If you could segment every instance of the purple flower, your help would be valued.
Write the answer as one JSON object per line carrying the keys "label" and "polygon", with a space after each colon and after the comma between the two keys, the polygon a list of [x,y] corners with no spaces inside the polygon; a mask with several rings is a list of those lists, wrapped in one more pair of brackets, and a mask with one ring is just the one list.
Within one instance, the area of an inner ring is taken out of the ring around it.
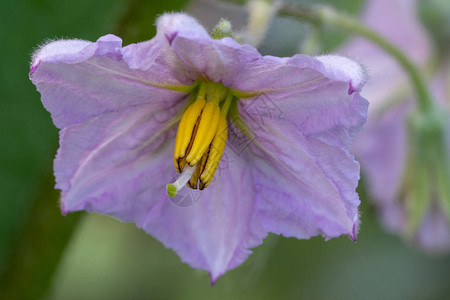
{"label": "purple flower", "polygon": [[[408,84],[406,75],[395,61],[375,45],[361,39],[355,39],[345,46],[345,53],[364,62],[369,70],[371,79],[364,90],[372,99],[369,114],[369,120],[364,132],[355,139],[353,149],[361,163],[369,191],[380,213],[382,222],[389,230],[404,236],[429,252],[441,252],[450,250],[450,209],[450,199],[446,199],[445,192],[438,185],[438,169],[442,168],[442,173],[450,171],[450,166],[444,160],[427,162],[415,152],[433,152],[424,143],[415,146],[411,134],[415,135],[422,129],[411,126],[411,115],[415,110],[415,100],[409,93],[412,89]],[[365,23],[402,49],[418,66],[424,68],[431,55],[431,43],[416,15],[415,0],[377,0],[368,2],[363,18]],[[435,77],[431,84],[439,106],[448,113],[450,94],[445,91],[445,81],[450,79],[448,63],[442,63],[443,68]],[[450,152],[450,137],[447,132],[446,145],[442,148],[448,158]],[[430,182],[429,186],[423,188],[425,194],[420,201],[415,200],[421,192],[419,185]],[[443,124],[444,131],[450,132],[450,124]],[[417,167],[419,161],[424,162],[421,168]],[[432,169],[431,173],[425,173],[425,169]],[[438,164],[439,168],[433,165]]]}
{"label": "purple flower", "polygon": [[[62,191],[61,205],[63,213],[81,210],[94,211],[116,217],[123,221],[135,223],[175,252],[192,267],[208,270],[213,282],[225,272],[242,264],[251,252],[250,248],[258,246],[269,232],[304,239],[319,235],[329,239],[346,233],[355,240],[358,224],[358,206],[360,202],[355,190],[359,177],[359,165],[348,151],[352,138],[366,120],[367,102],[358,93],[366,78],[359,65],[347,58],[334,56],[311,57],[302,55],[286,58],[262,56],[252,46],[239,44],[231,38],[212,39],[194,19],[184,14],[165,14],[157,20],[157,34],[152,40],[122,47],[120,38],[112,35],[101,37],[94,43],[77,40],[59,40],[45,45],[33,55],[30,77],[41,94],[43,103],[60,130],[60,146],[54,163],[56,187]],[[199,187],[201,191],[190,189],[184,185]]]}

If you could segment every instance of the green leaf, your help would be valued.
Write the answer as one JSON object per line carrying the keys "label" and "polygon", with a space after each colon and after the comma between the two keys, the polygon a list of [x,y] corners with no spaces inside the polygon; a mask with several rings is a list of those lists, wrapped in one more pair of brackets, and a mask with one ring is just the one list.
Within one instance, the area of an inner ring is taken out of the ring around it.
{"label": "green leaf", "polygon": [[[51,169],[53,159],[56,152],[58,135],[49,115],[40,102],[40,96],[28,78],[29,64],[33,51],[47,40],[65,37],[74,37],[82,39],[93,40],[106,33],[108,25],[117,13],[119,0],[103,0],[95,1],[81,0],[72,2],[53,0],[26,1],[2,0],[0,6],[0,39],[4,46],[0,48],[0,55],[5,58],[0,69],[0,88],[2,92],[0,115],[1,138],[0,143],[0,189],[1,193],[0,210],[0,272],[5,266],[6,257],[11,251],[10,244],[20,233],[28,217],[32,203],[41,187],[41,182]],[[54,187],[48,187],[52,192]]]}
{"label": "green leaf", "polygon": [[44,296],[51,281],[54,273],[64,251],[80,218],[81,213],[72,214],[68,216],[62,216],[58,205],[59,191],[54,190],[54,179],[50,169],[41,184],[37,195],[32,205],[31,212],[25,221],[19,235],[16,236],[10,248],[12,250],[7,258],[4,270],[0,277],[0,299],[38,299]]}
{"label": "green leaf", "polygon": [[[35,49],[50,39],[67,38],[76,38],[94,41],[99,37],[110,32],[113,23],[124,10],[128,11],[126,2],[119,0],[100,0],[96,1],[80,0],[71,2],[54,0],[2,0],[0,6],[0,29],[0,39],[5,47],[0,47],[0,55],[5,58],[0,69],[0,82],[2,93],[0,115],[0,126],[3,130],[0,141],[0,189],[2,193],[0,204],[0,253],[1,299],[37,299],[45,294],[54,272],[78,219],[76,215],[62,216],[58,207],[59,192],[55,190],[52,173],[52,160],[56,152],[58,135],[49,115],[40,102],[40,96],[28,78],[30,57]],[[128,26],[126,20],[121,24],[139,32],[147,32],[150,39],[154,33],[154,23],[155,16],[167,10],[178,9],[183,1],[172,1],[163,6],[163,1],[134,1],[144,7],[134,7],[137,11],[146,10],[141,15],[150,16],[148,20],[140,19],[132,19],[134,26]]]}

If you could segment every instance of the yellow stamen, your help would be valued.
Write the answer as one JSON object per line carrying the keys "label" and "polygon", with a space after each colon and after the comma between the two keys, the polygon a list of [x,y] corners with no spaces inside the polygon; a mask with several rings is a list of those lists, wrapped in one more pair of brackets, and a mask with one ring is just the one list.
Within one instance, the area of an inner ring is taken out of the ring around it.
{"label": "yellow stamen", "polygon": [[218,126],[219,121],[220,117],[220,109],[218,105],[214,102],[208,102],[205,106],[202,113],[200,121],[194,141],[191,149],[189,153],[186,157],[186,161],[191,167],[197,164],[208,147],[213,139]]}
{"label": "yellow stamen", "polygon": [[[225,148],[227,137],[227,124],[226,117],[234,96],[227,88],[220,84],[202,82],[199,87],[195,102],[190,105],[186,110],[180,122],[175,143],[174,163],[178,173],[182,173],[184,178],[189,174],[189,178],[184,184],[193,189],[205,189],[211,182]],[[173,184],[168,186],[168,192],[172,195],[182,187],[178,185],[174,191]],[[187,174],[185,170],[190,170]]]}
{"label": "yellow stamen", "polygon": [[178,173],[182,172],[185,163],[180,162],[187,154],[192,140],[195,136],[195,132],[197,128],[198,122],[206,103],[205,98],[205,87],[201,85],[196,101],[191,105],[187,109],[183,115],[178,128],[175,144],[174,159],[174,163]]}
{"label": "yellow stamen", "polygon": [[208,157],[207,152],[210,150],[207,150],[203,156],[201,162],[196,165],[196,169],[191,178],[187,184],[187,186],[193,189],[197,189],[199,177],[200,177],[202,170],[203,170],[206,163]]}
{"label": "yellow stamen", "polygon": [[211,182],[215,172],[225,148],[227,137],[227,123],[226,118],[222,113],[219,121],[219,125],[211,145],[206,164],[201,173],[200,178],[200,186],[199,184],[201,190],[207,187]]}

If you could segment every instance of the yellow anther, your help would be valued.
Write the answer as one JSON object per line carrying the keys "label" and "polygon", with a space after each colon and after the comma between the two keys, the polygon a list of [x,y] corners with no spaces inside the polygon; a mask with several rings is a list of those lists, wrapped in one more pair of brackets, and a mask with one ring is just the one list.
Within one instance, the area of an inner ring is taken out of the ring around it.
{"label": "yellow anther", "polygon": [[187,155],[188,148],[190,143],[192,139],[195,135],[196,125],[201,115],[203,109],[206,103],[205,99],[202,97],[197,99],[184,113],[179,125],[176,137],[175,146],[174,159],[174,163],[176,168],[179,173],[183,170],[184,164],[182,168],[180,161]]}
{"label": "yellow anther", "polygon": [[175,143],[174,163],[177,170],[182,176],[174,183],[167,186],[167,193],[172,197],[183,186],[187,186],[193,189],[197,189],[198,187],[202,190],[208,186],[212,181],[213,177],[225,148],[227,137],[227,123],[226,118],[229,109],[234,97],[227,88],[220,84],[208,82],[202,82],[199,87],[195,102],[187,108],[181,120],[179,125]]}
{"label": "yellow anther", "polygon": [[221,113],[217,131],[211,144],[210,149],[207,154],[208,155],[205,166],[202,169],[200,176],[200,184],[199,186],[201,190],[207,187],[211,182],[217,168],[220,160],[225,148],[227,137],[227,124],[226,117]]}
{"label": "yellow anther", "polygon": [[215,101],[210,101],[212,102],[207,102],[202,112],[200,120],[192,146],[192,147],[186,157],[186,161],[191,167],[197,164],[211,143],[217,130],[220,118],[220,108]]}
{"label": "yellow anther", "polygon": [[187,183],[187,186],[192,189],[197,189],[198,184],[198,180],[200,173],[200,168],[201,168],[200,164],[197,164],[196,169],[190,179]]}
{"label": "yellow anther", "polygon": [[200,177],[202,170],[203,170],[207,160],[209,150],[207,150],[203,156],[201,162],[196,165],[196,169],[192,176],[187,184],[187,186],[193,189],[197,189],[199,177]]}
{"label": "yellow anther", "polygon": [[176,158],[175,156],[174,160],[174,164],[178,173],[181,173],[183,171],[186,164],[186,162],[185,158]]}

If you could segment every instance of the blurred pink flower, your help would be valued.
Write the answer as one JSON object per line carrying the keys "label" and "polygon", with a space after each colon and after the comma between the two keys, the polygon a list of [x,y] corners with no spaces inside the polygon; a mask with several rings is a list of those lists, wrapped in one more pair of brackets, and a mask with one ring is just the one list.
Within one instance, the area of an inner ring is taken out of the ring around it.
{"label": "blurred pink flower", "polygon": [[[411,144],[408,133],[408,117],[414,111],[415,103],[412,93],[412,89],[405,73],[392,57],[370,42],[361,38],[356,38],[349,42],[342,50],[346,54],[364,63],[368,71],[370,79],[365,88],[363,94],[369,97],[371,101],[367,126],[363,132],[354,140],[353,149],[361,163],[369,191],[379,211],[382,221],[388,229],[398,234],[407,235],[408,225],[411,217],[408,212],[409,193],[404,191],[405,177],[410,175],[407,170]],[[368,2],[362,17],[364,23],[404,51],[417,66],[425,70],[432,53],[432,44],[417,15],[416,4],[414,0],[373,0]],[[438,196],[432,187],[428,193],[429,200],[419,226],[408,238],[428,252],[441,252],[450,250],[450,230],[449,215],[446,215],[446,209],[444,195]],[[441,69],[431,82],[435,98],[442,109],[448,113],[450,94],[445,90],[449,82],[449,64],[443,64]],[[450,155],[450,138],[447,134],[447,151]],[[447,122],[447,132],[450,128]]]}

